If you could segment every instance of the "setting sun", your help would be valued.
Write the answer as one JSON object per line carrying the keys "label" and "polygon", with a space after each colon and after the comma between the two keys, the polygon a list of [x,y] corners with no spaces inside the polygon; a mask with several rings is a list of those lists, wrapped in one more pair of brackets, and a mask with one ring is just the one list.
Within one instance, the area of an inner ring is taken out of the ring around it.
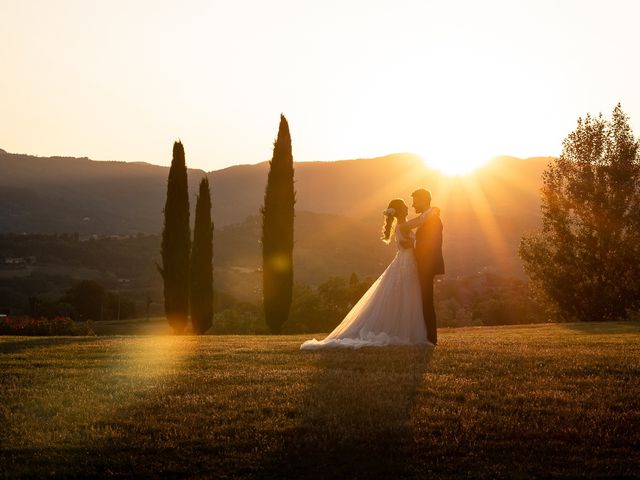
{"label": "setting sun", "polygon": [[422,159],[426,167],[436,170],[447,176],[459,176],[468,174],[483,166],[491,159],[491,155],[478,155],[477,152],[456,150],[448,151],[445,149],[439,150],[435,149],[425,149],[425,153],[418,154]]}
{"label": "setting sun", "polygon": [[[417,155],[421,157],[426,167],[436,170],[447,176],[455,176],[468,174],[481,167],[501,153],[497,146],[499,141],[490,126],[496,123],[491,119],[487,119],[483,122],[479,119],[472,122],[476,126],[468,128],[463,134],[459,129],[450,128],[451,122],[444,122],[439,133],[432,129],[434,133],[413,148]],[[507,136],[511,133],[506,128],[501,131]],[[444,114],[436,115],[436,118],[442,118]]]}

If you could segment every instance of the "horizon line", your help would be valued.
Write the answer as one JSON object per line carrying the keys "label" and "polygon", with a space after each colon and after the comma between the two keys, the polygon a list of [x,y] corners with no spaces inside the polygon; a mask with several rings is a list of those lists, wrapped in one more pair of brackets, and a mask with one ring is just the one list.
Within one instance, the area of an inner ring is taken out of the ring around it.
{"label": "horizon line", "polygon": [[[45,158],[63,158],[105,163],[141,164],[163,168],[169,168],[169,165],[165,165],[137,160],[127,160],[97,159],[86,156],[81,157],[64,155],[40,155],[28,153],[24,153],[10,152],[0,147],[0,153],[3,152],[8,155],[21,155],[44,159]],[[431,165],[419,154],[414,152],[407,151],[403,152],[396,152],[369,157],[345,158],[329,160],[296,160],[294,157],[294,164],[299,163],[328,163],[347,162],[369,160],[374,160],[396,156],[413,156],[423,161],[425,167],[438,171],[438,169]],[[524,161],[536,159],[544,159],[557,158],[557,156],[551,155],[534,155],[526,157],[522,157],[506,154],[497,154],[489,157],[485,164],[475,169],[478,170],[497,159],[506,158]],[[252,163],[240,163],[228,165],[217,169],[209,170],[205,170],[201,168],[187,166],[187,170],[198,170],[207,173],[211,173],[225,170],[236,167],[249,166],[255,166],[270,162],[270,158]]]}

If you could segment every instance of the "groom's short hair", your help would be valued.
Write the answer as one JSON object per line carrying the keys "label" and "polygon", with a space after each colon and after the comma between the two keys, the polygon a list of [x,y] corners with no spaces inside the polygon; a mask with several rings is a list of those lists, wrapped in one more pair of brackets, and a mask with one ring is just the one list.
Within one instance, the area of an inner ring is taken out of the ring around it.
{"label": "groom's short hair", "polygon": [[415,190],[411,195],[412,197],[426,200],[429,204],[430,203],[432,198],[431,193],[429,190],[420,188],[422,189]]}

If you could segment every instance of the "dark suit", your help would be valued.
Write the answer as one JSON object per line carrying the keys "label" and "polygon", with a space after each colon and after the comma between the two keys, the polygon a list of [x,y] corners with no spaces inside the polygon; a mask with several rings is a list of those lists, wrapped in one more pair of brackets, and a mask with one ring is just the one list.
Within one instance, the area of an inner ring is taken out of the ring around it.
{"label": "dark suit", "polygon": [[415,252],[422,294],[423,306],[423,314],[426,327],[428,340],[435,345],[437,342],[437,330],[436,317],[434,305],[433,282],[436,275],[445,273],[442,251],[442,234],[443,226],[439,215],[432,215],[429,219],[418,228],[416,232]]}

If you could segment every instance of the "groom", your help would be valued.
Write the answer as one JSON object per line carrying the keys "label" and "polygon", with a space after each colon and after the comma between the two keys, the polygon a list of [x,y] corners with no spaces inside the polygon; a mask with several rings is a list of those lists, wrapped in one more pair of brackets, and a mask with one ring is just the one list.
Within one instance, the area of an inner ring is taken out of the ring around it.
{"label": "groom", "polygon": [[412,193],[413,207],[419,216],[400,225],[401,232],[406,233],[417,227],[414,250],[416,258],[423,302],[423,312],[427,333],[427,338],[433,345],[437,345],[437,328],[434,304],[433,283],[435,275],[444,274],[444,264],[442,252],[442,233],[443,227],[439,214],[430,212],[431,204],[431,193],[425,189],[418,189]]}

